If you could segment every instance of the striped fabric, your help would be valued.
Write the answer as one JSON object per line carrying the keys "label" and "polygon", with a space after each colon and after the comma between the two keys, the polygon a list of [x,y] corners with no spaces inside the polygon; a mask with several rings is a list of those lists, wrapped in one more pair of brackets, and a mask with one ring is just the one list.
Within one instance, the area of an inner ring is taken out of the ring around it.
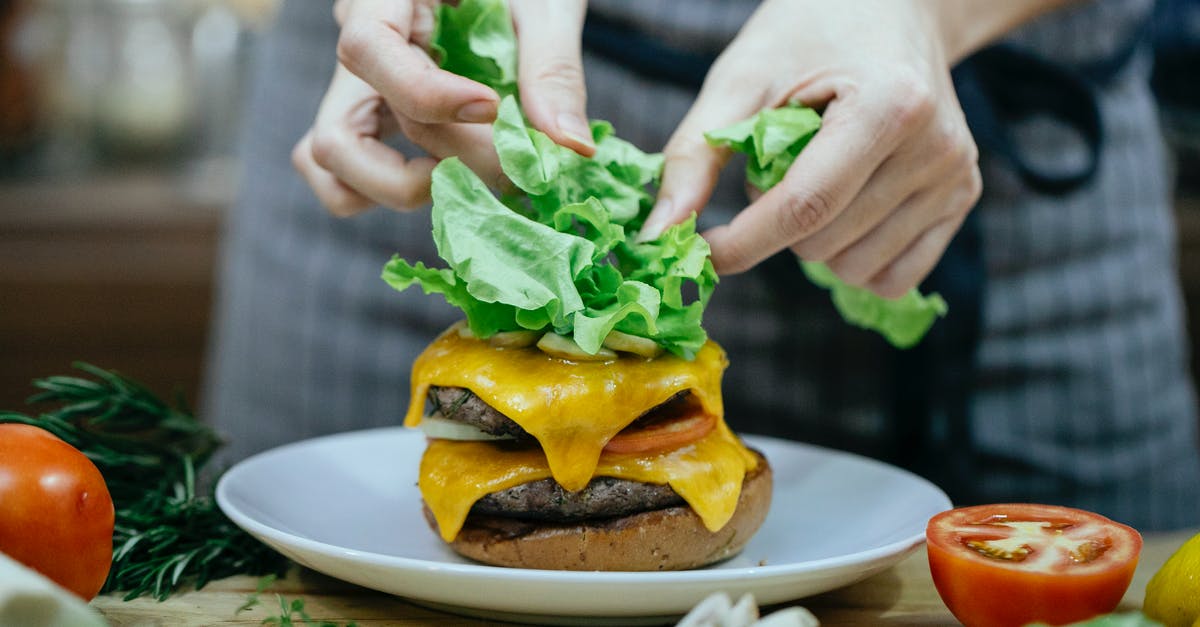
{"label": "striped fabric", "polygon": [[[1139,58],[1103,96],[1107,143],[1096,182],[1062,199],[1033,195],[999,162],[984,155],[985,195],[979,207],[989,278],[970,425],[948,425],[936,416],[928,428],[929,453],[914,466],[941,484],[954,482],[940,460],[965,456],[972,479],[959,501],[1031,500],[1083,506],[1149,530],[1200,524],[1200,486],[1195,403],[1188,375],[1165,157],[1146,83],[1147,63]],[[409,364],[431,338],[458,316],[439,299],[415,292],[395,293],[377,277],[392,253],[436,263],[426,212],[404,215],[379,210],[347,221],[328,217],[288,161],[291,146],[310,125],[332,69],[336,31],[327,3],[289,1],[263,49],[242,152],[248,170],[227,233],[211,364],[203,413],[231,438],[226,462],[278,444],[332,432],[398,423],[407,403]],[[826,295],[807,284],[792,260],[782,256],[720,284],[705,324],[731,355],[724,388],[730,424],[737,430],[799,439],[901,461],[902,426],[890,417],[894,353],[874,336],[849,328],[832,312]],[[587,58],[590,115],[611,120],[621,135],[648,150],[660,148],[695,96],[682,88],[650,83],[601,59]],[[744,1],[592,0],[590,10],[635,24],[683,50],[717,50],[730,39],[756,3]],[[1105,56],[1148,9],[1152,0],[1105,0],[1084,5],[1025,28],[1012,40],[1073,64]],[[1054,123],[1033,120],[1017,134],[1026,148],[1050,164],[1075,157],[1076,147]],[[702,222],[721,223],[745,204],[738,167],[730,168]],[[948,432],[966,432],[966,442],[948,440]]]}

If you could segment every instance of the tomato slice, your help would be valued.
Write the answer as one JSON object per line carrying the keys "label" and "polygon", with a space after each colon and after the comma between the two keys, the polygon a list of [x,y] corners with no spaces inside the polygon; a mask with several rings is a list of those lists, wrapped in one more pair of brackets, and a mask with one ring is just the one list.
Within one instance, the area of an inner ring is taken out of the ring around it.
{"label": "tomato slice", "polygon": [[1037,621],[1057,625],[1080,621],[1112,611],[1120,601],[1133,576],[1142,545],[1141,535],[1134,529],[1091,512],[1059,506],[1028,504],[996,504],[958,508],[936,515],[929,521],[926,532],[930,569],[937,590],[950,610],[966,627],[1016,627]]}
{"label": "tomato slice", "polygon": [[703,411],[697,402],[672,403],[669,407],[660,410],[664,414],[649,423],[644,425],[635,424],[618,433],[604,447],[603,452],[622,454],[637,454],[678,448],[699,440],[708,434],[716,426],[716,417]]}

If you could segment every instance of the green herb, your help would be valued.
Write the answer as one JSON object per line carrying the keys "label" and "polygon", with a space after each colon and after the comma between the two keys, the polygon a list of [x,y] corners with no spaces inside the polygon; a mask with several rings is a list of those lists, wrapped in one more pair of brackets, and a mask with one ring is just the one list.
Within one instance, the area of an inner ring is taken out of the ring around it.
{"label": "green herb", "polygon": [[24,423],[44,428],[80,450],[97,465],[107,484],[116,508],[113,563],[103,592],[124,591],[126,600],[149,594],[162,601],[186,583],[200,589],[210,580],[238,574],[282,573],[287,560],[234,525],[218,508],[211,493],[197,488],[197,474],[221,443],[213,430],[196,419],[181,401],[172,408],[142,386],[116,373],[78,362],[75,366],[95,378],[57,376],[36,380],[33,386],[42,391],[29,399],[30,404],[51,403],[57,406],[36,415],[0,411],[0,423]]}
{"label": "green herb", "polygon": [[647,154],[615,136],[609,122],[593,121],[590,128],[598,150],[592,159],[581,156],[527,125],[515,95],[516,47],[505,4],[499,0],[464,0],[455,8],[442,6],[431,46],[443,67],[491,86],[503,96],[492,136],[504,172],[517,189],[498,199],[476,174],[455,158],[443,160],[433,171],[433,237],[447,269],[431,268],[394,257],[383,270],[383,279],[399,291],[418,284],[426,293],[438,293],[465,313],[472,332],[479,337],[520,329],[554,332],[572,337],[582,350],[594,355],[612,330],[652,339],[670,351],[690,360],[707,339],[700,320],[717,280],[706,242],[696,233],[694,218],[670,228],[653,242],[636,242],[636,236],[651,208],[663,161],[661,155]]}
{"label": "green herb", "polygon": [[270,574],[260,578],[258,582],[254,593],[249,594],[245,602],[235,610],[235,616],[249,610],[254,607],[260,604],[259,595],[269,587],[274,584],[278,577],[274,574]]}
{"label": "green herb", "polygon": [[[315,625],[319,627],[340,627],[337,623],[326,621],[318,621],[311,618],[305,611],[305,602],[301,599],[295,599],[289,600],[277,593],[276,597],[280,607],[280,615],[266,618],[260,624],[265,625],[278,625],[282,627],[291,627],[295,625]],[[355,622],[346,623],[346,627],[357,627]]]}
{"label": "green herb", "polygon": [[[780,182],[797,157],[820,128],[821,117],[810,108],[797,105],[788,105],[777,109],[769,109],[729,127],[706,133],[706,139],[712,146],[725,147],[748,155],[746,170],[747,180],[762,192]],[[947,304],[938,294],[923,296],[915,288],[899,299],[885,299],[868,290],[846,284],[822,263],[801,262],[804,272],[813,283],[830,290],[834,305],[847,323],[878,332],[897,348],[908,348],[919,342],[938,318],[947,314]]]}
{"label": "green herb", "polygon": [[[270,616],[262,620],[260,624],[265,625],[278,625],[282,627],[290,627],[296,625],[316,625],[320,627],[339,627],[336,623],[325,621],[315,621],[305,610],[305,602],[301,599],[289,600],[276,593],[276,598],[280,608],[280,613],[275,616]],[[235,612],[235,616],[261,604],[259,596],[276,581],[276,576],[269,575],[260,579],[256,587],[256,591],[248,596],[246,600]],[[357,627],[355,622],[346,623],[346,627]]]}
{"label": "green herb", "polygon": [[[1162,623],[1149,618],[1139,611],[1108,614],[1084,621],[1070,624],[1065,627],[1162,627]],[[1035,623],[1026,627],[1050,627],[1042,623]]]}

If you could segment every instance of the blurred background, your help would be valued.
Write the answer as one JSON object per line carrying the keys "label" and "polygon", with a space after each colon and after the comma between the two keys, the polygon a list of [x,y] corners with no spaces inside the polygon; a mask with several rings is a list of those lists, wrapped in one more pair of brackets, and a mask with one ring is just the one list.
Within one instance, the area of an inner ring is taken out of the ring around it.
{"label": "blurred background", "polygon": [[234,193],[237,170],[234,147],[255,44],[269,24],[278,0],[0,0],[0,409],[19,409],[30,392],[31,378],[67,372],[76,359],[120,370],[166,395],[177,389],[195,403],[203,366],[220,224]]}
{"label": "blurred background", "polygon": [[[247,90],[249,61],[280,0],[0,0],[0,409],[21,409],[32,378],[67,372],[76,359],[123,371],[163,395],[179,391],[195,404],[203,370],[219,234],[234,193],[238,169],[235,152],[242,102]],[[1162,0],[1154,31],[1159,69],[1154,80],[1178,172],[1177,211],[1180,229],[1180,271],[1187,298],[1193,337],[1200,337],[1200,70],[1200,0]]]}

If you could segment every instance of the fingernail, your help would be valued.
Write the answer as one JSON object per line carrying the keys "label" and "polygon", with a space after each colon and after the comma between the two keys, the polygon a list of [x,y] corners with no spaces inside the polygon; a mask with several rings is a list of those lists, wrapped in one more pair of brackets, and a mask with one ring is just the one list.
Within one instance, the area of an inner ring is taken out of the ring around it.
{"label": "fingernail", "polygon": [[635,241],[637,243],[643,243],[654,240],[659,237],[668,225],[671,217],[671,213],[673,205],[669,199],[660,199],[653,208],[647,220],[638,234]]}
{"label": "fingernail", "polygon": [[594,142],[591,136],[590,128],[584,120],[576,115],[569,113],[560,113],[556,120],[560,131],[569,138],[585,146],[594,147]]}
{"label": "fingernail", "polygon": [[462,122],[473,123],[481,123],[490,122],[495,116],[496,106],[494,102],[487,100],[482,100],[469,103],[460,108],[456,114],[457,119]]}

